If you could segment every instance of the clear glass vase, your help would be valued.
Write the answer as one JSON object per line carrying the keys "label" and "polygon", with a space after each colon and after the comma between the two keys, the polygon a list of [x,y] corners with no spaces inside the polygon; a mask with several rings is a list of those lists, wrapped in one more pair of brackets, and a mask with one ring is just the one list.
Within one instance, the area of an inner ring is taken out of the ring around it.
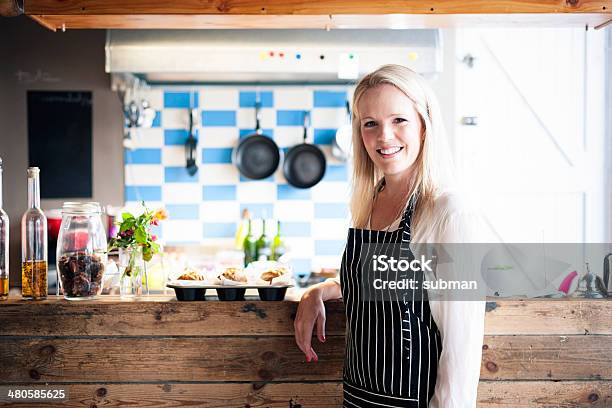
{"label": "clear glass vase", "polygon": [[119,248],[119,262],[120,284],[120,296],[123,298],[131,298],[149,295],[146,263],[143,258],[141,246],[133,248]]}

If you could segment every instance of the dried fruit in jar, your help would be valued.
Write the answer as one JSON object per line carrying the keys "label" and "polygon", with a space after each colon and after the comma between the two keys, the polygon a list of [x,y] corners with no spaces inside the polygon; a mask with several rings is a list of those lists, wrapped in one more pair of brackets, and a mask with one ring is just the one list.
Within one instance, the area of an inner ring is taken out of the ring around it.
{"label": "dried fruit in jar", "polygon": [[64,294],[69,297],[87,297],[97,295],[101,290],[101,285],[104,269],[104,265],[99,255],[82,252],[76,252],[71,254],[65,254],[60,257],[58,264]]}

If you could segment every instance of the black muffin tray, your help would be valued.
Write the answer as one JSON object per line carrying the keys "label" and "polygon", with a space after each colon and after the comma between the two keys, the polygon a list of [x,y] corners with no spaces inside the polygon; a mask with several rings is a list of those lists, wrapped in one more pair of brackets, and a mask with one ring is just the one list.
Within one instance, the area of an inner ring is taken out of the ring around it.
{"label": "black muffin tray", "polygon": [[[242,285],[238,286],[222,285],[209,285],[187,286],[167,284],[167,287],[175,289],[177,300],[182,301],[202,301],[206,300],[206,294],[207,290],[215,290],[219,300],[224,301],[241,301],[245,300],[245,293],[247,289],[257,289],[261,300],[264,301],[282,301],[285,297],[287,289],[294,285]],[[209,300],[213,300],[213,297],[209,297]]]}

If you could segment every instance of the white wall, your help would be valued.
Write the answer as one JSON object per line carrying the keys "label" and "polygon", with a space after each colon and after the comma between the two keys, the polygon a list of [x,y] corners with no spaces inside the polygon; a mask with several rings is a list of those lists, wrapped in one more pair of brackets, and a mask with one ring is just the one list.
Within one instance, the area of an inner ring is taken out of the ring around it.
{"label": "white wall", "polygon": [[[0,155],[4,163],[4,208],[10,219],[10,266],[11,286],[20,283],[20,220],[27,204],[26,171],[28,163],[26,96],[28,90],[88,90],[93,92],[93,200],[106,204],[120,205],[123,201],[122,113],[119,101],[115,93],[110,90],[110,78],[104,71],[105,30],[89,30],[60,32],[54,33],[42,27],[27,17],[0,18],[0,83]],[[64,199],[51,200],[41,200],[42,209],[60,208]],[[22,72],[22,81],[18,80],[17,72]]]}

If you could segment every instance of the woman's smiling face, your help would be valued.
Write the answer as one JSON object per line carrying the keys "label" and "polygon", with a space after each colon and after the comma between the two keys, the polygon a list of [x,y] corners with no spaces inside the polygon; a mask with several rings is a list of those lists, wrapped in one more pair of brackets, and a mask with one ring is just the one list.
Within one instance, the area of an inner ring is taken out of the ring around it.
{"label": "woman's smiling face", "polygon": [[361,134],[364,145],[368,154],[378,169],[382,171],[385,176],[398,175],[409,170],[416,160],[421,148],[422,122],[412,102],[404,93],[394,86],[389,84],[382,84],[366,91],[359,100],[357,108],[359,113]]}

